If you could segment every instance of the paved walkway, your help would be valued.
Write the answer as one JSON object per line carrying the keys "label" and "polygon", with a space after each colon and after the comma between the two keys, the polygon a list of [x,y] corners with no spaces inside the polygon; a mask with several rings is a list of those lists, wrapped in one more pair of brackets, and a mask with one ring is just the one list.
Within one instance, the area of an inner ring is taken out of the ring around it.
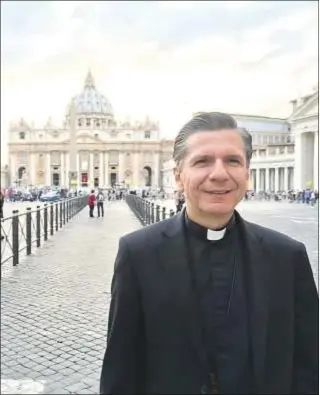
{"label": "paved walkway", "polygon": [[1,290],[1,394],[35,394],[39,393],[54,394],[98,394],[101,365],[106,343],[107,319],[110,296],[110,284],[113,272],[114,259],[117,251],[119,238],[123,235],[139,228],[140,224],[124,202],[111,202],[106,205],[104,218],[89,218],[86,208],[32,256],[28,257],[8,275],[2,279]]}

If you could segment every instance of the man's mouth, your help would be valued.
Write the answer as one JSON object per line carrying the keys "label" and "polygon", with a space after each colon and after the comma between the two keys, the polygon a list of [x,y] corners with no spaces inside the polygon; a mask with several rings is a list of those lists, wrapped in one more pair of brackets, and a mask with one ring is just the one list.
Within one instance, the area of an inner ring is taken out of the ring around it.
{"label": "man's mouth", "polygon": [[207,193],[214,195],[223,195],[227,194],[231,192],[231,190],[220,190],[222,191],[218,190],[220,191],[207,191]]}

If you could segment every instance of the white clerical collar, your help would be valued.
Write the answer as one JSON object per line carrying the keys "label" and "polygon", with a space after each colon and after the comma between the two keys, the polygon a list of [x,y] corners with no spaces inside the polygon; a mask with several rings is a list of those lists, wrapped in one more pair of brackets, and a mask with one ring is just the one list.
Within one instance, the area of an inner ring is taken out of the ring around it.
{"label": "white clerical collar", "polygon": [[224,236],[226,232],[226,228],[225,228],[221,230],[216,230],[208,229],[207,232],[207,239],[211,241],[214,241],[221,240]]}

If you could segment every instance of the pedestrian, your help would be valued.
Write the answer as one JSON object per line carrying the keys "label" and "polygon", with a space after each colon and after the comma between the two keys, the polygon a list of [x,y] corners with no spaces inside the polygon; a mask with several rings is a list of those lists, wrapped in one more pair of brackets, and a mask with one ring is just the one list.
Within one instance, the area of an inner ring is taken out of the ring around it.
{"label": "pedestrian", "polygon": [[94,207],[96,202],[96,198],[94,192],[96,191],[92,190],[88,197],[89,213],[89,217],[93,218],[94,216]]}
{"label": "pedestrian", "polygon": [[100,217],[100,211],[103,218],[104,216],[104,203],[105,197],[101,189],[99,189],[98,193],[96,198],[97,204],[98,217]]}
{"label": "pedestrian", "polygon": [[249,166],[252,155],[252,137],[244,128],[238,128],[235,119],[224,113],[200,113],[188,122],[180,131],[174,142],[175,179],[179,190],[183,191],[187,207],[175,216],[124,236],[120,239],[112,283],[106,350],[101,373],[100,394],[318,394],[318,361],[318,296],[305,245],[278,232],[244,220],[235,208],[244,196],[249,178]]}

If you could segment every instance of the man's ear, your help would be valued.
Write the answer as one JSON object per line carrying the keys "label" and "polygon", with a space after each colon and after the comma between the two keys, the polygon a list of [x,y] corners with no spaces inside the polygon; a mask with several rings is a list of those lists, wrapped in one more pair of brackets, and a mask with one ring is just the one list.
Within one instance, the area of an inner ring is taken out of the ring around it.
{"label": "man's ear", "polygon": [[173,169],[175,181],[177,186],[177,188],[179,191],[183,191],[183,184],[181,178],[181,171],[179,167],[176,167]]}

